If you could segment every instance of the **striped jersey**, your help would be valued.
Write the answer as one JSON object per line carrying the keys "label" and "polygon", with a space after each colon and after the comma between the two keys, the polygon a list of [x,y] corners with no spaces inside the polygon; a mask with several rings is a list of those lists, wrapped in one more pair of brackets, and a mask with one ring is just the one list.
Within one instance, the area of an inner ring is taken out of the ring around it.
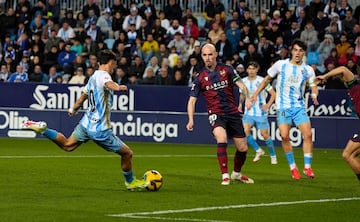
{"label": "striped jersey", "polygon": [[[244,115],[257,116],[267,116],[267,111],[262,110],[262,106],[266,104],[266,100],[268,95],[267,91],[271,90],[272,89],[271,85],[266,86],[265,90],[261,91],[257,98],[256,102],[255,102],[249,110],[245,107]],[[251,80],[247,77],[246,77],[242,79],[244,84],[248,89],[249,93],[249,96],[252,96],[254,94],[264,78],[260,76],[256,76],[255,79]]]}
{"label": "striped jersey", "polygon": [[208,114],[234,114],[239,112],[237,104],[235,101],[234,90],[234,82],[241,80],[240,76],[236,72],[231,66],[220,63],[218,63],[214,71],[211,71],[206,68],[202,69],[196,77],[191,88],[190,96],[199,98],[200,92],[204,96],[206,103]]}
{"label": "striped jersey", "polygon": [[268,69],[267,73],[273,78],[277,75],[276,90],[276,109],[284,109],[298,107],[304,107],[305,105],[304,98],[303,98],[306,85],[308,82],[310,86],[314,86],[314,81],[315,75],[314,71],[310,66],[303,63],[300,65],[295,65],[291,64],[289,59],[277,61],[273,66]]}
{"label": "striped jersey", "polygon": [[89,80],[87,84],[84,89],[84,93],[88,95],[89,106],[86,112],[79,123],[89,131],[94,132],[98,132],[106,130],[111,128],[110,121],[110,110],[112,106],[113,98],[113,91],[106,88],[105,83],[112,80],[110,75],[108,72],[101,70],[96,70]]}

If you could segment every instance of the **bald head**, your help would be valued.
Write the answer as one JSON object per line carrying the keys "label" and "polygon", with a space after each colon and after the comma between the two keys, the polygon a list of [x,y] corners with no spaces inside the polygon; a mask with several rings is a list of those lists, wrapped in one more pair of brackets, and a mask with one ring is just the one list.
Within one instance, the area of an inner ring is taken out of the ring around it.
{"label": "bald head", "polygon": [[217,64],[216,59],[218,54],[217,54],[215,46],[213,44],[207,43],[202,47],[201,54],[203,60],[206,67],[210,70],[214,70]]}

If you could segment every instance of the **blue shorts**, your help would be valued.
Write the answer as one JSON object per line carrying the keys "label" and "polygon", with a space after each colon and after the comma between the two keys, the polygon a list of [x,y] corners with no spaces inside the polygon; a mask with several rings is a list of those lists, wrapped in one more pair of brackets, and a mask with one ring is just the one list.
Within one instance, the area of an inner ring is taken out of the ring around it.
{"label": "blue shorts", "polygon": [[122,141],[115,135],[114,135],[112,130],[110,129],[104,131],[98,132],[92,132],[88,131],[80,124],[78,124],[74,130],[72,134],[77,140],[77,141],[85,143],[86,142],[90,140],[94,140],[93,141],[104,149],[110,152],[116,152],[121,149],[123,145],[123,141]]}
{"label": "blue shorts", "polygon": [[297,107],[299,108],[293,108],[277,110],[277,121],[278,125],[285,124],[289,124],[291,125],[293,123],[297,126],[301,125],[303,123],[310,122],[310,120],[308,116],[305,108]]}
{"label": "blue shorts", "polygon": [[270,128],[269,123],[267,116],[257,116],[243,115],[243,119],[242,119],[244,124],[250,124],[258,129],[263,130],[268,129]]}

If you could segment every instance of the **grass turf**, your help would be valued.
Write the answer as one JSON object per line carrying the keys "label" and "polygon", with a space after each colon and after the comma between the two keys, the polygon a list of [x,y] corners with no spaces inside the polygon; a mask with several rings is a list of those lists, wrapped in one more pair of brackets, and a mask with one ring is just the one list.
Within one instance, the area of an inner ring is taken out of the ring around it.
{"label": "grass turf", "polygon": [[[360,197],[360,188],[359,183],[350,169],[341,158],[341,150],[329,149],[315,149],[313,166],[316,176],[313,180],[304,177],[299,181],[292,180],[282,150],[277,148],[279,165],[270,165],[270,156],[265,156],[257,163],[251,163],[255,151],[249,150],[247,162],[243,168],[243,173],[255,180],[255,184],[245,184],[232,182],[229,186],[220,186],[221,178],[213,145],[208,145],[137,143],[127,143],[134,151],[134,172],[137,177],[141,177],[146,170],[153,169],[160,171],[164,179],[163,186],[159,192],[139,191],[131,192],[126,190],[120,168],[120,158],[103,150],[90,141],[71,153],[63,152],[48,140],[12,139],[2,138],[0,142],[0,221],[176,221],[331,221],[358,221]],[[148,212],[166,211],[162,213],[129,215],[133,217],[110,217],[109,214]],[[300,169],[304,166],[301,149],[295,149],[296,160]],[[229,159],[229,169],[232,169],[234,149],[231,145],[228,149]],[[341,198],[356,198],[350,200],[340,201]],[[184,209],[190,209],[188,213]]]}

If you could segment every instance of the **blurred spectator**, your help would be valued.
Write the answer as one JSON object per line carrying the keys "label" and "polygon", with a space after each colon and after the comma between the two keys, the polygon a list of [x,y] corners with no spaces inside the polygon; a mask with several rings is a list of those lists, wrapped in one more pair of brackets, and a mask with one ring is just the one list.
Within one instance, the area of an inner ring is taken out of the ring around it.
{"label": "blurred spectator", "polygon": [[147,20],[143,19],[142,18],[140,27],[137,31],[137,38],[140,38],[142,42],[146,40],[147,38],[147,34],[150,33],[151,33],[151,28],[148,23]]}
{"label": "blurred spectator", "polygon": [[251,16],[250,10],[248,9],[247,8],[244,12],[244,14],[243,18],[240,23],[240,28],[242,28],[246,23],[251,29],[255,29],[256,25],[255,21]]}
{"label": "blurred spectator", "polygon": [[129,10],[125,7],[121,0],[114,0],[113,3],[113,4],[111,8],[112,16],[116,16],[115,15],[118,11],[122,17],[123,17],[129,14]]}
{"label": "blurred spectator", "polygon": [[187,44],[185,40],[183,38],[181,33],[180,32],[176,32],[173,40],[172,40],[168,43],[167,48],[170,49],[173,47],[175,47],[176,53],[181,56],[185,54],[187,46]]}
{"label": "blurred spectator", "polygon": [[356,65],[358,61],[358,56],[356,56],[354,46],[350,45],[347,49],[346,53],[342,55],[339,56],[338,61],[338,65],[342,66],[346,66],[349,60],[352,60]]}
{"label": "blurred spectator", "polygon": [[77,22],[75,18],[74,17],[73,10],[71,9],[67,9],[65,13],[65,17],[64,17],[60,20],[59,25],[62,26],[62,24],[64,21],[68,22],[68,23],[72,28],[76,28],[77,26]]}
{"label": "blurred spectator", "polygon": [[174,77],[172,81],[172,85],[182,86],[186,85],[186,80],[182,74],[180,70],[175,70]]}
{"label": "blurred spectator", "polygon": [[293,40],[299,38],[300,38],[301,31],[300,30],[297,21],[293,21],[291,25],[291,29],[285,31],[283,35],[284,37],[284,43],[288,46],[290,46]]}
{"label": "blurred spectator", "polygon": [[181,20],[182,14],[182,10],[178,3],[177,4],[176,0],[168,0],[168,2],[165,6],[164,8],[165,18],[171,21],[175,19],[177,19],[179,21]]}
{"label": "blurred spectator", "polygon": [[156,76],[155,79],[155,85],[172,85],[172,81],[173,82],[171,77],[168,72],[168,69],[167,69],[163,67],[159,69],[160,74]]}
{"label": "blurred spectator", "polygon": [[256,46],[252,43],[251,42],[248,46],[246,54],[244,57],[244,67],[247,67],[249,62],[251,61],[255,61],[260,64],[262,64],[262,56],[257,53]]}
{"label": "blurred spectator", "polygon": [[340,42],[340,37],[341,33],[338,29],[338,27],[336,23],[330,23],[330,26],[326,28],[326,34],[328,34],[332,35],[334,39],[334,43],[337,44]]}
{"label": "blurred spectator", "polygon": [[143,55],[144,57],[143,61],[144,59],[145,64],[149,64],[148,63],[155,53],[159,50],[159,46],[157,41],[155,39],[154,41],[153,34],[148,32],[146,41],[144,41],[142,46],[141,49]]}
{"label": "blurred spectator", "polygon": [[307,51],[315,51],[318,46],[319,42],[318,37],[318,33],[314,28],[312,21],[308,21],[306,24],[305,29],[301,32],[300,36],[300,40],[301,40],[307,44]]}
{"label": "blurred spectator", "polygon": [[87,32],[84,27],[85,26],[81,25],[79,26],[74,30],[76,30],[75,33],[75,38],[77,38],[80,42],[82,44],[86,43],[85,42],[86,37],[88,36]]}
{"label": "blurred spectator", "polygon": [[86,78],[84,74],[84,69],[82,67],[78,67],[74,73],[74,74],[70,79],[68,83],[71,84],[84,84],[85,82],[85,78]]}
{"label": "blurred spectator", "polygon": [[241,21],[244,17],[244,12],[249,9],[246,4],[245,0],[237,0],[239,1],[235,1],[235,8],[234,12],[235,11],[238,13],[239,17],[239,22],[241,22]]}
{"label": "blurred spectator", "polygon": [[346,11],[350,11],[349,10],[352,12],[353,10],[351,6],[349,5],[347,0],[340,0],[338,8],[338,11],[337,9],[340,19],[341,20],[345,19],[346,15]]}
{"label": "blurred spectator", "polygon": [[58,72],[57,74],[57,70],[55,66],[51,66],[48,72],[48,74],[45,79],[45,82],[50,83],[56,83],[56,80],[55,80],[58,75],[60,75]]}
{"label": "blurred spectator", "polygon": [[155,84],[155,72],[153,68],[153,67],[150,66],[146,68],[143,79],[140,82],[140,84],[151,85]]}
{"label": "blurred spectator", "polygon": [[35,56],[31,56],[30,59],[28,71],[29,74],[33,73],[34,71],[35,66],[38,65],[43,66],[43,62],[41,61],[39,56],[37,55],[33,55]]}
{"label": "blurred spectator", "polygon": [[282,36],[282,32],[280,31],[279,26],[277,23],[274,23],[271,27],[269,31],[268,31],[266,35],[268,40],[270,43],[271,44],[275,44],[276,40],[278,36]]}
{"label": "blurred spectator", "polygon": [[89,15],[89,12],[91,9],[98,18],[100,15],[100,9],[99,7],[94,0],[87,0],[87,2],[83,7],[82,13],[83,12],[85,18],[87,18],[92,15]]}
{"label": "blurred spectator", "polygon": [[352,59],[349,59],[347,62],[346,66],[354,75],[358,75],[358,68],[356,63],[357,62]]}
{"label": "blurred spectator", "polygon": [[282,21],[281,15],[279,10],[275,10],[273,13],[273,14],[269,22],[268,27],[270,27],[270,29],[273,25],[273,24],[277,23],[275,24],[280,25],[281,19]]}
{"label": "blurred spectator", "polygon": [[5,58],[9,57],[14,61],[18,60],[17,59],[17,57],[15,49],[13,45],[14,44],[7,44],[6,47],[6,51],[5,49],[4,56]]}
{"label": "blurred spectator", "polygon": [[248,45],[254,42],[255,38],[255,36],[253,32],[248,25],[246,25],[242,28],[240,41],[239,44],[239,51],[246,51],[248,49]]}
{"label": "blurred spectator", "polygon": [[36,33],[38,34],[34,34],[32,37],[32,40],[30,40],[30,38],[28,38],[29,40],[30,45],[31,49],[34,45],[38,45],[39,49],[39,52],[43,53],[45,49],[45,45],[43,41],[41,39],[41,33]]}
{"label": "blurred spectator", "polygon": [[69,74],[72,73],[71,71],[74,60],[76,56],[76,52],[71,50],[72,43],[66,43],[64,49],[59,53],[58,60],[58,64],[62,66],[65,74]]}
{"label": "blurred spectator", "polygon": [[56,24],[59,23],[60,13],[60,7],[59,2],[58,2],[55,0],[48,0],[46,5],[44,17],[46,19],[52,18]]}
{"label": "blurred spectator", "polygon": [[167,29],[167,42],[171,41],[172,40],[173,40],[175,33],[181,33],[179,34],[184,35],[184,28],[183,26],[179,24],[179,20],[175,19],[171,22],[171,26]]}
{"label": "blurred spectator", "polygon": [[339,20],[339,15],[337,13],[333,13],[330,15],[331,23],[332,23],[336,24],[339,31],[342,32],[342,24],[340,18]]}
{"label": "blurred spectator", "polygon": [[79,26],[85,27],[86,21],[86,19],[83,13],[84,12],[78,12],[76,16],[76,23],[77,21],[76,27],[81,27]]}
{"label": "blurred spectator", "polygon": [[358,24],[356,19],[354,17],[353,19],[352,13],[352,9],[351,11],[350,9],[346,11],[345,18],[341,20],[342,27],[342,31],[347,32],[345,33],[350,33],[353,29],[353,27],[357,24]]}
{"label": "blurred spectator", "polygon": [[173,47],[170,47],[169,51],[169,55],[167,59],[168,61],[168,66],[171,68],[173,68],[177,62],[177,60],[182,59],[178,57],[180,56],[179,55],[176,51],[176,47],[175,46],[171,46]]}
{"label": "blurred spectator", "polygon": [[120,33],[122,30],[122,25],[124,21],[123,15],[118,11],[116,11],[112,18],[112,30],[114,33],[114,38],[117,39],[119,38]]}
{"label": "blurred spectator", "polygon": [[215,16],[215,14],[220,14],[221,17],[224,21],[225,19],[225,9],[223,4],[218,0],[210,0],[207,4],[202,14],[206,20],[207,22],[207,23],[206,27],[210,28],[210,24],[211,20],[213,20]]}
{"label": "blurred spectator", "polygon": [[360,59],[360,34],[355,40],[355,44],[354,42],[355,46],[355,55],[359,57]]}
{"label": "blurred spectator", "polygon": [[72,27],[65,21],[64,22],[62,26],[59,30],[57,34],[57,38],[58,37],[64,41],[66,42],[71,40],[71,39],[75,37],[75,33]]}
{"label": "blurred spectator", "polygon": [[[156,9],[154,5],[152,4],[150,0],[144,0],[143,4],[140,8],[139,11],[139,15],[143,17],[141,18],[145,18],[144,19],[148,17],[149,19],[154,20],[156,17]],[[146,16],[147,12],[149,15],[150,16]]]}
{"label": "blurred spectator", "polygon": [[114,38],[114,33],[112,24],[113,20],[111,16],[111,11],[108,7],[104,9],[104,14],[99,17],[97,21],[97,26],[100,27],[101,32],[103,33],[105,37],[103,38]]}
{"label": "blurred spectator", "polygon": [[31,13],[31,17],[32,17],[38,12],[39,12],[43,15],[45,15],[46,7],[46,0],[38,0],[32,8],[30,8]]}
{"label": "blurred spectator", "polygon": [[180,23],[180,25],[185,26],[187,22],[188,19],[191,19],[192,20],[192,24],[196,25],[197,26],[198,26],[198,22],[196,17],[193,14],[193,12],[191,8],[186,8],[185,13],[185,15],[181,18]]}
{"label": "blurred spectator", "polygon": [[335,47],[333,36],[329,34],[326,34],[324,37],[324,39],[320,44],[316,51],[319,53],[318,62],[318,63],[321,67],[324,63],[325,59],[329,57],[331,53],[332,49],[336,48]]}
{"label": "blurred spectator", "polygon": [[359,37],[360,35],[360,23],[358,24],[354,24],[354,25],[351,31],[347,33],[348,41],[353,44],[355,44],[357,37]]}
{"label": "blurred spectator", "polygon": [[24,31],[16,42],[15,44],[17,49],[19,52],[23,52],[25,50],[29,50],[30,46],[30,41],[28,37],[28,34],[25,32]]}
{"label": "blurred spectator", "polygon": [[87,30],[90,28],[91,24],[95,23],[96,25],[98,18],[98,16],[96,16],[94,11],[93,9],[89,9],[88,14],[89,16],[86,18],[84,26],[86,31]]}
{"label": "blurred spectator", "polygon": [[353,17],[359,22],[360,22],[360,5],[357,5],[354,11]]}
{"label": "blurred spectator", "polygon": [[198,39],[200,32],[199,34],[199,29],[195,23],[194,25],[192,18],[188,18],[184,27],[183,32],[185,37],[184,39],[188,44],[190,37],[193,37],[194,39]]}
{"label": "blurred spectator", "polygon": [[325,33],[326,33],[326,29],[330,24],[330,19],[327,17],[325,15],[323,11],[318,11],[317,17],[315,18],[314,18],[313,22],[315,30],[318,32],[318,36],[319,42],[323,41]]}
{"label": "blurred spectator", "polygon": [[270,21],[270,19],[266,11],[265,10],[261,12],[259,16],[257,24],[261,24],[264,28],[269,29],[268,25]]}
{"label": "blurred spectator", "polygon": [[244,66],[245,65],[239,64],[236,66],[236,70],[239,76],[242,78],[246,76],[247,76]]}
{"label": "blurred spectator", "polygon": [[48,73],[51,66],[56,66],[57,64],[57,60],[59,55],[59,51],[57,47],[57,45],[52,45],[49,51],[45,53],[43,67],[43,72]]}
{"label": "blurred spectator", "polygon": [[169,54],[169,50],[168,52],[167,47],[164,43],[160,43],[159,47],[159,51],[155,53],[155,55],[160,63],[161,62],[162,62],[164,58],[168,58]]}
{"label": "blurred spectator", "polygon": [[28,76],[28,74],[27,73],[23,71],[23,66],[19,65],[17,65],[16,68],[16,72],[12,74],[11,75],[8,80],[8,82],[27,82],[29,81]]}
{"label": "blurred spectator", "polygon": [[190,88],[192,86],[194,79],[195,78],[199,68],[198,60],[197,60],[196,56],[192,55],[189,58],[189,62],[186,69],[187,71],[185,72],[187,84]]}
{"label": "blurred spectator", "polygon": [[336,68],[338,65],[338,56],[337,51],[334,47],[331,51],[329,56],[325,59],[324,64],[325,69],[327,68],[329,64],[333,64]]}
{"label": "blurred spectator", "polygon": [[7,34],[11,36],[15,36],[16,35],[17,25],[17,17],[16,17],[14,9],[12,7],[8,8],[8,9],[4,19],[3,26],[5,30],[5,34]]}
{"label": "blurred spectator", "polygon": [[137,79],[141,79],[146,67],[146,66],[141,58],[142,57],[136,56],[134,60],[134,63],[130,65],[129,69],[128,70],[128,75],[131,76],[136,76]]}
{"label": "blurred spectator", "polygon": [[96,43],[102,41],[103,41],[103,34],[99,26],[97,26],[95,22],[93,22],[90,27],[87,31],[87,35],[91,37],[91,41],[96,42]]}
{"label": "blurred spectator", "polygon": [[121,67],[117,67],[115,70],[113,77],[113,81],[114,81],[120,85],[126,85],[128,83],[128,79],[125,72],[124,71]]}
{"label": "blurred spectator", "polygon": [[61,38],[57,37],[57,33],[56,30],[52,29],[49,37],[47,38],[45,46],[45,51],[43,52],[47,53],[49,52],[52,46],[56,46],[60,40],[60,39]]}
{"label": "blurred spectator", "polygon": [[45,79],[45,77],[41,69],[41,65],[40,64],[36,64],[38,65],[35,65],[33,70],[34,71],[30,72],[29,77],[29,82],[43,82]]}
{"label": "blurred spectator", "polygon": [[[47,23],[42,27],[41,34],[41,40],[45,43],[47,43],[48,39],[56,37],[56,35],[59,29],[59,27],[58,25],[54,23],[53,19],[48,19]],[[55,34],[55,36],[52,35],[52,32],[56,33]]]}
{"label": "blurred spectator", "polygon": [[166,34],[167,30],[161,26],[161,22],[160,18],[157,17],[155,20],[154,24],[151,28],[151,33],[152,33],[154,38],[159,44],[161,43],[165,43],[166,39]]}
{"label": "blurred spectator", "polygon": [[217,23],[224,31],[225,27],[225,20],[222,18],[220,13],[216,13],[214,17],[209,23],[209,32],[212,28],[212,24],[214,23]]}
{"label": "blurred spectator", "polygon": [[329,18],[332,13],[336,13],[338,12],[336,0],[330,0],[326,5],[323,11],[324,11],[325,16]]}
{"label": "blurred spectator", "polygon": [[293,17],[296,21],[300,16],[302,10],[303,11],[306,13],[309,9],[309,5],[306,4],[306,0],[299,0],[298,3],[298,4],[295,8],[294,12],[293,13]]}
{"label": "blurred spectator", "polygon": [[340,41],[336,46],[337,53],[339,57],[346,55],[347,51],[351,44],[347,41],[347,35],[345,33],[341,33],[340,37]]}
{"label": "blurred spectator", "polygon": [[237,48],[241,37],[241,32],[239,28],[238,27],[238,23],[234,20],[232,20],[230,24],[230,28],[226,30],[226,34],[227,38],[229,41],[231,45],[231,50],[232,54],[237,52]]}
{"label": "blurred spectator", "polygon": [[124,31],[128,31],[131,24],[135,24],[136,30],[140,29],[142,17],[139,15],[138,14],[138,9],[136,3],[132,3],[130,6],[130,14],[125,17],[124,20],[122,27]]}
{"label": "blurred spectator", "polygon": [[0,75],[0,82],[7,82],[9,77],[10,77],[10,73],[5,63],[3,63],[1,64]]}
{"label": "blurred spectator", "polygon": [[208,36],[211,40],[212,43],[215,44],[220,40],[220,35],[225,32],[224,31],[218,23],[214,23],[213,22],[211,31],[209,31]]}
{"label": "blurred spectator", "polygon": [[118,59],[120,59],[122,57],[126,57],[130,59],[132,59],[129,57],[131,57],[130,53],[129,48],[126,48],[124,43],[123,42],[119,42],[117,45],[116,51],[115,53]]}
{"label": "blurred spectator", "polygon": [[274,18],[273,15],[274,17],[274,12],[277,11],[279,12],[280,16],[280,18],[284,18],[285,16],[285,12],[288,11],[288,5],[283,1],[285,0],[276,0],[274,4],[270,6],[269,14],[268,14],[270,18]]}
{"label": "blurred spectator", "polygon": [[154,73],[156,73],[160,67],[159,68],[159,63],[157,58],[158,57],[154,56],[150,59],[149,65],[148,63],[145,69],[144,73],[142,77],[143,78],[147,77],[148,68],[149,69],[151,68]]}
{"label": "blurred spectator", "polygon": [[87,62],[88,63],[87,65],[88,69],[90,66],[93,70],[93,71],[97,70],[99,66],[98,62],[98,58],[97,58],[96,54],[91,54],[90,53],[89,58]]}
{"label": "blurred spectator", "polygon": [[168,29],[170,26],[170,22],[165,16],[165,15],[164,11],[159,11],[159,17],[161,21],[161,26],[167,30],[168,30]]}
{"label": "blurred spectator", "polygon": [[228,59],[232,59],[231,58],[233,54],[232,51],[232,47],[230,42],[227,38],[225,33],[224,32],[220,34],[220,36],[219,40],[215,45],[216,50],[218,53],[218,58],[220,61],[221,62],[226,63],[224,62]]}
{"label": "blurred spectator", "polygon": [[308,20],[309,19],[314,19],[317,15],[318,11],[322,10],[323,11],[325,7],[325,5],[323,1],[324,0],[312,0],[309,4],[308,11],[306,12]]}
{"label": "blurred spectator", "polygon": [[20,61],[19,60],[19,65],[23,67],[23,71],[24,73],[28,73],[29,68],[30,64],[29,59],[29,52],[27,51],[25,52],[24,50],[24,54],[23,52],[22,57]]}
{"label": "blurred spectator", "polygon": [[[28,26],[32,18],[31,11],[30,13],[30,8],[24,5],[22,7],[21,5],[20,12],[16,11],[17,22],[20,23],[22,23]],[[40,14],[42,17],[41,11],[37,11],[36,13]],[[33,16],[36,17],[36,14]]]}
{"label": "blurred spectator", "polygon": [[285,15],[283,19],[281,19],[279,26],[279,28],[281,32],[282,33],[283,33],[287,30],[291,29],[291,25],[293,20],[294,20],[292,16],[292,12],[289,10],[288,9],[285,13]]}

